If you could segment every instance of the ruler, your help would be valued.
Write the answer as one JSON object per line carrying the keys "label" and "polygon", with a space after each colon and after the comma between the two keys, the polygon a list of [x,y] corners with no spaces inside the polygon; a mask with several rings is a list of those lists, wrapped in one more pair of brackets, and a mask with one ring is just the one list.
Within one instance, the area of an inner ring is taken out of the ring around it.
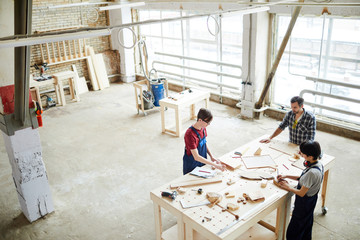
{"label": "ruler", "polygon": [[183,200],[180,200],[180,202],[181,204],[184,209],[189,208],[200,206],[207,205],[211,203],[207,200],[204,201],[199,203],[191,204],[192,203],[188,204],[184,201],[186,200],[181,199]]}

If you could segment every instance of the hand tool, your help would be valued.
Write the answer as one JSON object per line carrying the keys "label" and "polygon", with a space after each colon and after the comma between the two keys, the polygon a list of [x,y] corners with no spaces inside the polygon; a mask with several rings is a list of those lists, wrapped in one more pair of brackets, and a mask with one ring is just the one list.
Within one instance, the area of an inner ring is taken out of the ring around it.
{"label": "hand tool", "polygon": [[237,155],[242,156],[242,153],[237,151],[235,151],[234,154]]}
{"label": "hand tool", "polygon": [[191,204],[191,202],[188,206],[183,198],[182,200],[181,198],[180,203],[184,209],[189,208],[200,206],[206,205],[210,204],[210,201],[206,200],[202,202],[194,204]]}
{"label": "hand tool", "polygon": [[202,188],[198,188],[200,189],[195,190],[197,189],[192,189],[192,191],[197,191],[198,194],[202,194],[203,191]]}
{"label": "hand tool", "polygon": [[238,215],[234,213],[228,209],[221,206],[220,204],[216,203],[216,205],[220,207],[222,210],[222,211],[226,211],[233,215],[233,217],[234,215],[237,221],[239,219],[239,215]]}
{"label": "hand tool", "polygon": [[176,196],[177,196],[177,192],[175,191],[171,192],[173,193],[165,192],[161,192],[161,196],[163,197],[167,197],[171,199],[171,200],[175,200]]}

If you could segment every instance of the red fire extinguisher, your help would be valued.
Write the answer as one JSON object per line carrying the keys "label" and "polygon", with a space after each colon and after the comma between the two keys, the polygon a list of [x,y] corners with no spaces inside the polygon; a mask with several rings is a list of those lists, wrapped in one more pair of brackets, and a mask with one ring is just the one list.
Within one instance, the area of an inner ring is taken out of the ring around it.
{"label": "red fire extinguisher", "polygon": [[42,127],[43,125],[42,118],[41,113],[42,115],[43,111],[40,106],[39,102],[36,102],[36,107],[35,111],[39,127]]}

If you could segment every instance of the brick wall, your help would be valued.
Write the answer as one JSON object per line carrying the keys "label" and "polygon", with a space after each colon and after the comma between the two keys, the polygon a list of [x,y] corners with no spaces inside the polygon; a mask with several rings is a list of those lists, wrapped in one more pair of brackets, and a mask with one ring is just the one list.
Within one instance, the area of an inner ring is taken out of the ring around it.
{"label": "brick wall", "polygon": [[[89,6],[48,9],[47,6],[56,6],[66,4],[84,2],[80,0],[33,0],[32,31],[34,33],[55,32],[63,30],[80,28],[81,27],[96,27],[107,26],[109,21],[105,10],[98,13],[98,17],[96,21],[92,21],[97,17],[93,8],[95,6],[104,6],[102,5],[93,5]],[[117,74],[120,70],[120,59],[117,51],[110,50],[110,36],[105,36],[103,37],[98,37],[85,39],[85,44],[94,48],[95,53],[103,53],[108,75]],[[49,64],[48,69],[45,74],[50,75],[57,72],[72,70],[71,65],[75,65],[80,77],[84,77],[89,81],[88,69],[87,68],[86,59],[82,59],[58,64]],[[42,60],[41,53],[39,45],[34,45],[31,50],[31,66],[35,64],[42,65]],[[55,52],[53,49],[51,43],[48,44],[50,56],[60,57],[57,50],[57,44],[54,43]],[[35,76],[38,76],[41,72],[33,67],[31,67],[30,72]],[[53,86],[49,85],[40,89],[40,92],[45,92],[49,90],[53,90]],[[72,54],[74,54],[74,50],[67,44],[65,48]],[[45,44],[42,44],[45,59],[47,59],[46,49]],[[63,46],[60,42],[59,46],[60,52],[63,52]],[[48,95],[55,98],[54,93],[45,93]],[[66,42],[68,44],[72,44],[72,41]],[[81,38],[81,45],[84,45]],[[79,54],[77,49],[77,54]]]}

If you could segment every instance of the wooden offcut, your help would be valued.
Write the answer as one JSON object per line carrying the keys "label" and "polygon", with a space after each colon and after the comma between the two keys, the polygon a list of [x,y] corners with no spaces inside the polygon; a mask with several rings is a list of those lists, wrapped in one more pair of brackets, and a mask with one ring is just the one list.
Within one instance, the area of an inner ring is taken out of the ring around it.
{"label": "wooden offcut", "polygon": [[203,180],[198,180],[188,181],[176,183],[172,183],[170,186],[171,190],[172,189],[180,187],[184,187],[195,186],[209,184],[217,183],[222,182],[222,179],[205,179]]}

